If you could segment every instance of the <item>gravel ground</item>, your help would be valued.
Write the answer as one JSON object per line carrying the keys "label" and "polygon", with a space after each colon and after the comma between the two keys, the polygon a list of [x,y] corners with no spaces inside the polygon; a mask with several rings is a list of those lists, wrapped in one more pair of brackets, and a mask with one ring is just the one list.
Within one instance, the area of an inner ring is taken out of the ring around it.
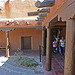
{"label": "gravel ground", "polygon": [[[18,64],[17,60],[14,59],[17,57],[13,56],[12,56],[8,58],[7,58],[0,56],[0,75],[44,75],[42,63],[40,62],[39,61],[39,57],[37,56],[33,57],[25,56],[22,57],[28,57],[32,59],[33,58],[40,64],[36,67],[29,68],[21,66]],[[14,60],[15,60],[15,61],[14,62]]]}

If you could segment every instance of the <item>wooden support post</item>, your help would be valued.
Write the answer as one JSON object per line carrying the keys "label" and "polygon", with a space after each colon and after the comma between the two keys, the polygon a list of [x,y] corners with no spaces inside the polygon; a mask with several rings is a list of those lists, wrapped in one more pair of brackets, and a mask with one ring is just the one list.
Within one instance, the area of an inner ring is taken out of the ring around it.
{"label": "wooden support post", "polygon": [[45,56],[46,54],[46,48],[45,50],[46,46],[46,31],[45,33],[46,28],[43,27],[42,32],[42,55]]}
{"label": "wooden support post", "polygon": [[47,42],[46,55],[46,70],[49,71],[51,70],[51,28],[49,27],[47,27]]}
{"label": "wooden support post", "polygon": [[9,31],[6,31],[6,57],[9,57]]}
{"label": "wooden support post", "polygon": [[66,51],[65,56],[65,64],[64,75],[75,75],[75,19],[71,19],[67,21],[66,30],[66,48],[65,53]]}

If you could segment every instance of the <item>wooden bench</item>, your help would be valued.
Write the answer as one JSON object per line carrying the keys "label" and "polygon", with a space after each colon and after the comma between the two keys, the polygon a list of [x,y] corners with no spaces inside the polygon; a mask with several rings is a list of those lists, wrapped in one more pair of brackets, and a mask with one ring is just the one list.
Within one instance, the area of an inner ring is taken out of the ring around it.
{"label": "wooden bench", "polygon": [[0,47],[0,49],[6,49],[6,47]]}

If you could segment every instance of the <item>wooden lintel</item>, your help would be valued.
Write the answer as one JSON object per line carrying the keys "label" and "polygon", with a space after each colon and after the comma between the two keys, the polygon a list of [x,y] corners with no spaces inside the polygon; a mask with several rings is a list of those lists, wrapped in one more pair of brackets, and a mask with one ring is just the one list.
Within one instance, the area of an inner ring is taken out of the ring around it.
{"label": "wooden lintel", "polygon": [[51,6],[55,5],[55,0],[50,0],[52,1],[48,0],[44,0],[43,2],[37,1],[35,4],[35,6],[39,8],[46,7],[53,7]]}
{"label": "wooden lintel", "polygon": [[34,16],[38,15],[38,11],[33,11],[35,12],[28,12],[28,16]]}
{"label": "wooden lintel", "polygon": [[58,22],[54,24],[56,25],[54,26],[66,26],[66,22]]}
{"label": "wooden lintel", "polygon": [[10,31],[16,29],[14,28],[0,28],[0,31]]}

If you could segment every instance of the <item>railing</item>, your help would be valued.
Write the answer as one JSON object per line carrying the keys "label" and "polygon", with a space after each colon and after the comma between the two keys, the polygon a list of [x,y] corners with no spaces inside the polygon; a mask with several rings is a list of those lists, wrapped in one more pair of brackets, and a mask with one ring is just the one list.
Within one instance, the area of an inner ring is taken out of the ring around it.
{"label": "railing", "polygon": [[41,61],[41,45],[39,45],[39,51],[40,63]]}
{"label": "railing", "polygon": [[0,47],[0,49],[6,49],[6,47]]}

